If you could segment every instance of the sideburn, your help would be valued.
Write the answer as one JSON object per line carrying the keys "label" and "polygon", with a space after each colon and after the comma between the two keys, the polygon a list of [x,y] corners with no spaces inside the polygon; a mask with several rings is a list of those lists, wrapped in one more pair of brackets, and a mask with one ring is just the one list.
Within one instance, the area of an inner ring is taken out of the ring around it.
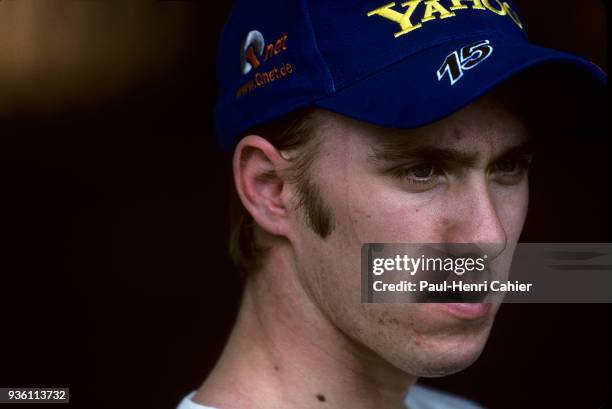
{"label": "sideburn", "polygon": [[297,207],[304,207],[308,224],[313,230],[317,234],[322,238],[326,238],[333,230],[334,225],[333,218],[331,211],[325,203],[321,195],[320,190],[308,176],[305,179],[298,182],[298,191],[300,196],[300,200]]}

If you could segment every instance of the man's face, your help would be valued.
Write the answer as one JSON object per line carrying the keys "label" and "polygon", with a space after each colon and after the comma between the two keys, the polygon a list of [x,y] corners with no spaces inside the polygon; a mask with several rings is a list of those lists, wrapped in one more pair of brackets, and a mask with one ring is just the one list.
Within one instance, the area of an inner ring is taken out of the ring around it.
{"label": "man's face", "polygon": [[494,305],[486,312],[476,317],[458,313],[451,307],[440,304],[361,304],[360,299],[360,250],[363,243],[496,243],[498,247],[496,268],[508,269],[512,244],[517,242],[525,220],[528,204],[527,158],[520,148],[527,140],[526,132],[520,119],[495,98],[488,96],[446,119],[418,130],[392,130],[370,125],[327,112],[321,112],[320,149],[310,168],[311,181],[319,188],[323,206],[331,213],[333,226],[330,235],[323,239],[311,230],[301,214],[295,214],[293,222],[297,227],[293,242],[300,283],[330,321],[352,339],[404,371],[417,376],[442,376],[465,368],[479,356],[486,342],[498,305]]}

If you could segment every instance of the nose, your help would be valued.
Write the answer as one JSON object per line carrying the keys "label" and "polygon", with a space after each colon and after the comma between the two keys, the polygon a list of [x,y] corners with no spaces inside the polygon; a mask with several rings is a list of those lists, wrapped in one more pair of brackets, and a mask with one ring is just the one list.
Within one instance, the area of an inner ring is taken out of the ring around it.
{"label": "nose", "polygon": [[444,234],[446,243],[470,243],[475,245],[491,259],[500,254],[505,248],[507,244],[507,236],[505,228],[501,221],[496,200],[484,178],[474,178],[470,181],[466,181],[451,197],[448,209],[447,227]]}

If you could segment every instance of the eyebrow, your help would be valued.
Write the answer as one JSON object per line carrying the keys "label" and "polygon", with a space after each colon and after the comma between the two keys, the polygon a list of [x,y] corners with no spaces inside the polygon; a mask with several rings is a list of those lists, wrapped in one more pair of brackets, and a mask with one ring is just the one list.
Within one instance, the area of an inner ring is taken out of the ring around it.
{"label": "eyebrow", "polygon": [[[408,158],[418,158],[427,161],[455,163],[466,166],[473,166],[477,161],[479,154],[478,152],[468,152],[452,148],[443,148],[431,146],[415,146],[412,144],[390,142],[392,143],[384,143],[380,146],[374,148],[374,152],[369,157],[374,163],[395,163],[406,160]],[[533,153],[533,147],[529,140],[521,144],[508,148],[494,157],[492,162],[494,162],[506,157],[514,157]]]}
{"label": "eyebrow", "polygon": [[513,147],[510,147],[494,158],[494,161],[496,161],[506,157],[514,157],[528,155],[533,155],[535,151],[533,144],[530,139],[523,143]]}

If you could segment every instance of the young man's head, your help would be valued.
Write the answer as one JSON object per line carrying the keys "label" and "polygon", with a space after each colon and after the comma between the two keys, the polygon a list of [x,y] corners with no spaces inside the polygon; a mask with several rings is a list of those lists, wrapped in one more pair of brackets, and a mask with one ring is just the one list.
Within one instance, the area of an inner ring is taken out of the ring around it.
{"label": "young man's head", "polygon": [[525,123],[505,94],[493,90],[506,79],[530,68],[550,62],[571,64],[598,80],[602,76],[588,61],[528,44],[522,22],[511,2],[449,0],[379,4],[371,1],[324,1],[278,2],[265,7],[256,2],[238,1],[222,37],[219,64],[221,97],[216,112],[216,128],[223,146],[233,147],[233,174],[239,202],[232,233],[232,256],[246,277],[246,287],[258,280],[256,296],[276,300],[280,315],[315,310],[362,355],[381,358],[402,371],[416,376],[440,376],[455,372],[472,363],[483,350],[498,304],[361,304],[360,250],[364,243],[474,243],[486,245],[492,269],[507,270],[527,214],[529,199],[527,169],[531,160]]}
{"label": "young man's head", "polygon": [[308,302],[312,303],[339,329],[357,344],[371,350],[402,370],[418,376],[440,376],[460,370],[474,361],[483,348],[497,309],[496,305],[476,304],[465,310],[449,304],[360,304],[360,253],[362,244],[370,242],[425,243],[496,243],[495,255],[502,268],[510,259],[504,255],[507,243],[517,243],[526,216],[528,201],[527,165],[530,159],[526,146],[527,134],[521,118],[499,98],[487,95],[446,119],[415,130],[390,129],[372,125],[324,110],[312,110],[302,122],[303,143],[280,150],[262,135],[251,134],[241,139],[234,153],[234,176],[240,198],[253,221],[253,238],[259,250],[260,266],[245,274],[266,274],[282,259],[286,264],[282,280],[294,280],[308,296]]}

